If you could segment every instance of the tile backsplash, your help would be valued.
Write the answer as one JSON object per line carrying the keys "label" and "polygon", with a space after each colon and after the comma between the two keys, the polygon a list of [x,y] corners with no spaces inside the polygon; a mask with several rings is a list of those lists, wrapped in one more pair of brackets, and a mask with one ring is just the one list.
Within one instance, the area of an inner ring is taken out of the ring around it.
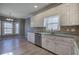
{"label": "tile backsplash", "polygon": [[75,33],[79,34],[79,25],[75,25],[77,26],[61,26],[61,30],[59,31],[64,32]]}
{"label": "tile backsplash", "polygon": [[[79,26],[61,26],[60,31],[61,32],[65,32],[70,33],[79,34]],[[33,27],[32,30],[32,32],[46,32],[46,28],[44,27]]]}
{"label": "tile backsplash", "polygon": [[32,32],[45,32],[45,27],[32,27]]}

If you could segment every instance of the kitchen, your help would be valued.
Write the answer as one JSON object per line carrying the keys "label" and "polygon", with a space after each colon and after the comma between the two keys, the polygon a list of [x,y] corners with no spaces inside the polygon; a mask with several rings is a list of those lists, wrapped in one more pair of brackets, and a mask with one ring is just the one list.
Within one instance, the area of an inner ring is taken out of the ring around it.
{"label": "kitchen", "polygon": [[70,4],[66,3],[65,4],[61,4],[47,10],[43,12],[37,14],[31,17],[30,22],[31,22],[30,25],[32,27],[32,31],[29,31],[27,34],[27,40],[32,43],[36,45],[41,47],[42,48],[49,50],[51,52],[56,53],[54,54],[65,55],[72,55],[79,54],[79,50],[78,46],[79,46],[78,44],[79,40],[78,42],[79,36],[78,38],[79,32],[78,33],[79,27],[79,25],[78,27],[79,23],[79,16],[78,18],[79,14],[78,7],[79,4],[72,4],[74,3]]}
{"label": "kitchen", "polygon": [[5,3],[1,4],[0,2],[0,55],[7,55],[5,54],[10,55],[79,55],[79,6],[78,8],[79,4],[79,3],[28,3],[30,4],[26,3],[18,3],[20,4],[14,3]]}

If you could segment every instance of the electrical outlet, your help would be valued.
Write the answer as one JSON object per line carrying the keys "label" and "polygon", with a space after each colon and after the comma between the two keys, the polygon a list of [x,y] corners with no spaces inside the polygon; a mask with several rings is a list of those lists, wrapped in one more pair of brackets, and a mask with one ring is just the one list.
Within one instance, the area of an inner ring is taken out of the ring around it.
{"label": "electrical outlet", "polygon": [[66,31],[69,31],[69,29],[66,29]]}
{"label": "electrical outlet", "polygon": [[73,28],[70,30],[73,32],[75,32],[75,29]]}

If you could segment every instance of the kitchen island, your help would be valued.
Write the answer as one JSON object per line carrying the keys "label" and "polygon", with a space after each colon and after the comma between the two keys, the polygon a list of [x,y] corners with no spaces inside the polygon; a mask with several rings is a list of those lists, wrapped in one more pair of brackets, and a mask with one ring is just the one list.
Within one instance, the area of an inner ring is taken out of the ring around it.
{"label": "kitchen island", "polygon": [[[40,42],[41,42],[41,47],[46,49],[56,54],[58,54],[58,55],[78,55],[79,54],[79,36],[76,36],[77,35],[63,34],[63,33],[61,34],[61,33],[53,33],[52,35],[51,33],[46,33],[46,32],[37,32],[37,33],[41,34],[41,41]],[[34,40],[37,40],[37,39],[34,39]],[[34,33],[35,34],[35,33]],[[39,40],[40,40],[40,39]]]}

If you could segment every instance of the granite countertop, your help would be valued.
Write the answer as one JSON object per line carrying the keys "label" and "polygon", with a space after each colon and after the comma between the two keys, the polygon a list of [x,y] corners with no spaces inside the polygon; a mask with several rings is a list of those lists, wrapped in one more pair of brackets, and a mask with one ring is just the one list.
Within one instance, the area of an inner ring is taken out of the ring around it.
{"label": "granite countertop", "polygon": [[65,33],[67,34],[63,33],[54,33],[42,32],[37,32],[35,33],[39,33],[43,35],[48,35],[53,36],[51,35],[55,36],[59,36],[69,38],[74,38],[75,41],[79,49],[79,36],[77,35],[69,34]]}
{"label": "granite countertop", "polygon": [[74,38],[79,37],[78,35],[69,34],[65,33],[67,34],[63,33],[55,33],[43,32],[35,32],[43,35],[52,35],[56,36],[67,37]]}

